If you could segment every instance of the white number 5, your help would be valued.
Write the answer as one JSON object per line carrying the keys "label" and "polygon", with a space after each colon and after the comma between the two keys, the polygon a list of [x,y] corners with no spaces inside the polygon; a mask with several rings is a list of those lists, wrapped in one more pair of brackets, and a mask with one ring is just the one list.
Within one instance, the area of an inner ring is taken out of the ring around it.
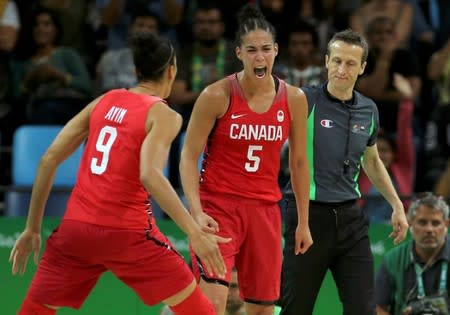
{"label": "white number 5", "polygon": [[263,147],[260,145],[249,145],[247,154],[247,158],[250,162],[245,162],[245,167],[246,171],[251,172],[255,172],[258,170],[260,162],[260,157],[254,155],[255,151],[261,151]]}
{"label": "white number 5", "polygon": [[[91,169],[92,173],[99,175],[105,172],[108,164],[110,151],[113,144],[117,136],[117,129],[113,127],[109,126],[104,126],[101,130],[96,143],[96,150],[102,153],[102,157],[100,163],[98,164],[98,158],[92,158],[91,163]],[[109,136],[105,144],[105,139],[108,134]]]}

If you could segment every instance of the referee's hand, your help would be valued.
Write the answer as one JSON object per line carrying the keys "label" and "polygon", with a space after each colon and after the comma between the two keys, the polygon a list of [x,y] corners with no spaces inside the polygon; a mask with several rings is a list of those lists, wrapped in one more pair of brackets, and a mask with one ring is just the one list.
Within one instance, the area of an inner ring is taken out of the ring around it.
{"label": "referee's hand", "polygon": [[393,238],[394,244],[398,244],[406,238],[408,227],[409,226],[407,220],[404,209],[402,203],[398,203],[400,204],[398,205],[393,208],[393,212],[391,218],[391,222],[393,229],[393,230],[388,237]]}

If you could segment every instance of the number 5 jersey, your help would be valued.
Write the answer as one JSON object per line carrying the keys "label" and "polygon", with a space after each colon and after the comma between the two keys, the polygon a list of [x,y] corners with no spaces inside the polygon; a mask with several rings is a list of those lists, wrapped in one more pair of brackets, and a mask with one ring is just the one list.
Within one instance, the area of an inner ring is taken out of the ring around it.
{"label": "number 5 jersey", "polygon": [[281,149],[289,134],[291,119],[288,105],[286,87],[285,82],[274,77],[276,92],[273,102],[267,111],[263,113],[256,113],[249,106],[240,87],[236,74],[227,77],[230,87],[230,103],[227,112],[218,120],[210,135],[205,149],[203,165],[200,177],[200,193],[223,193],[248,198],[276,202],[282,198],[278,183],[278,175],[280,167],[280,155]]}

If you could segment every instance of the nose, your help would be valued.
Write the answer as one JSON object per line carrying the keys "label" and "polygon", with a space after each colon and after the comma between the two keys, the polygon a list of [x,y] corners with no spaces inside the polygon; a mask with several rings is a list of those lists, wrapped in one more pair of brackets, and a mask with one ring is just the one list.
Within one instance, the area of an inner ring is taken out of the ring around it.
{"label": "nose", "polygon": [[424,230],[428,232],[432,232],[434,229],[434,227],[432,223],[430,222],[429,222],[424,226]]}
{"label": "nose", "polygon": [[339,74],[341,74],[345,73],[345,66],[344,64],[340,64],[338,67],[338,69],[337,69]]}
{"label": "nose", "polygon": [[256,52],[256,60],[263,60],[264,58],[263,52],[259,50]]}

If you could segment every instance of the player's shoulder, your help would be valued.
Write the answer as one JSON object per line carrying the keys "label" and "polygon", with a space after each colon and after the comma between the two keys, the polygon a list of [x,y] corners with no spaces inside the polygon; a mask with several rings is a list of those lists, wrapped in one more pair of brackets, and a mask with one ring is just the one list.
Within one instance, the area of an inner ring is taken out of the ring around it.
{"label": "player's shoulder", "polygon": [[205,87],[201,93],[202,97],[205,97],[215,99],[219,99],[228,98],[230,94],[230,85],[227,78],[223,78]]}

